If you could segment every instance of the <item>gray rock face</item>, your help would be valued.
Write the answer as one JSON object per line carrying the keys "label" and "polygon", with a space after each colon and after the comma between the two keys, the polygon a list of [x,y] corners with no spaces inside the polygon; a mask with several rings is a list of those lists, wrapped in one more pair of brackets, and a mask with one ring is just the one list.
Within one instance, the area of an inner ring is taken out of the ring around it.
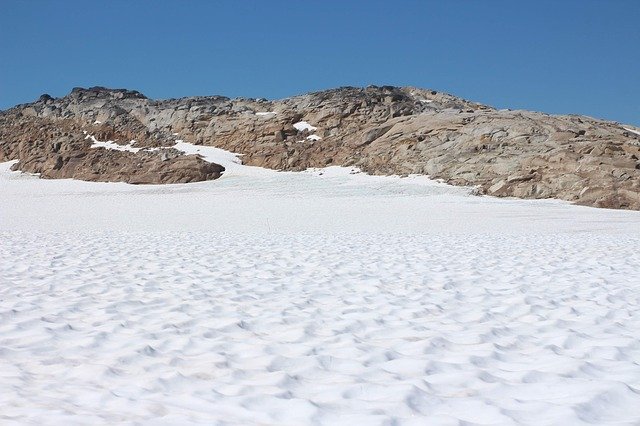
{"label": "gray rock face", "polygon": [[436,91],[407,87],[401,88],[385,86],[361,88],[346,87],[273,101],[261,99],[232,99],[216,96],[161,100],[152,100],[135,91],[99,88],[75,89],[67,96],[57,99],[44,95],[34,103],[21,105],[0,113],[0,161],[18,159],[17,169],[37,173],[49,178],[68,177],[91,180],[115,180],[137,183],[189,182],[217,178],[224,170],[195,156],[182,156],[170,150],[132,153],[91,148],[83,132],[93,135],[99,140],[111,140],[125,144],[134,139],[139,147],[169,147],[178,138],[194,143],[214,146],[242,154],[244,163],[281,170],[301,170],[329,165],[356,166],[371,174],[424,174],[443,179],[452,184],[476,186],[479,194],[528,198],[557,198],[597,207],[640,209],[640,136],[633,127],[582,116],[554,116],[537,112],[498,110]]}

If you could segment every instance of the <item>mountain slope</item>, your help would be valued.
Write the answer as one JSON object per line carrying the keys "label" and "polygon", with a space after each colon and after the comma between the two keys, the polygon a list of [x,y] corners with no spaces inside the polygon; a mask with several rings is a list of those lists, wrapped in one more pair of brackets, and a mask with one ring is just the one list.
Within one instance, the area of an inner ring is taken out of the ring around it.
{"label": "mountain slope", "polygon": [[[37,102],[18,106],[0,113],[0,161],[19,160],[14,168],[49,178],[72,178],[101,181],[123,181],[133,183],[166,183],[208,180],[218,178],[225,168],[193,155],[185,155],[174,147],[176,139],[213,146],[241,154],[245,164],[281,170],[299,170],[330,165],[354,166],[372,174],[426,174],[456,185],[477,186],[478,193],[527,198],[557,198],[592,206],[640,210],[640,136],[635,128],[582,116],[557,116],[534,112],[499,110],[435,91],[406,87],[373,86],[365,88],[346,87],[273,101],[261,99],[232,99],[218,96],[152,100],[135,91],[100,88],[75,89],[66,97],[54,99],[44,94]],[[140,148],[137,152],[92,147],[94,139],[100,141],[111,141]]]}

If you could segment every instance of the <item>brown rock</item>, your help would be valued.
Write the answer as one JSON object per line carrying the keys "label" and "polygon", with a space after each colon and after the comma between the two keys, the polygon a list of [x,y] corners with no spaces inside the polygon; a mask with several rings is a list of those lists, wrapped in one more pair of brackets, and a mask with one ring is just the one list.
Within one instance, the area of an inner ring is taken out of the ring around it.
{"label": "brown rock", "polygon": [[[592,206],[640,209],[640,168],[640,138],[617,123],[576,116],[554,116],[535,112],[498,110],[439,92],[408,87],[404,88],[371,86],[366,88],[346,87],[274,101],[228,98],[217,96],[153,101],[134,91],[99,88],[75,89],[65,98],[42,97],[36,102],[0,112],[0,161],[19,159],[17,169],[38,173],[47,178],[70,177],[89,180],[116,180],[135,183],[168,183],[215,179],[223,170],[194,156],[183,156],[169,150],[132,153],[89,148],[84,131],[100,140],[112,140],[127,143],[134,139],[138,147],[170,147],[177,137],[193,143],[215,146],[242,154],[246,164],[286,170],[298,170],[330,164],[359,167],[370,174],[395,174],[424,173],[454,184],[475,186],[478,193],[529,198],[553,197]],[[291,126],[305,120],[318,129],[312,133],[323,138],[312,142]],[[276,114],[255,115],[270,110]]]}

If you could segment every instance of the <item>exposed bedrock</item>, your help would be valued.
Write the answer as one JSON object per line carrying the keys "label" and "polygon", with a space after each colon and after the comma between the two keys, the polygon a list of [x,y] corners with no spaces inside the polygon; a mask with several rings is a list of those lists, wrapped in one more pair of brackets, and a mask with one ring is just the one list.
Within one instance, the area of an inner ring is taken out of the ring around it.
{"label": "exposed bedrock", "polygon": [[[479,194],[528,198],[557,198],[591,206],[640,210],[640,131],[632,126],[581,116],[561,116],[525,111],[498,110],[436,91],[405,87],[373,86],[365,88],[345,87],[273,101],[215,96],[160,100],[152,100],[135,91],[98,88],[76,88],[67,96],[56,99],[44,94],[37,101],[0,112],[0,161],[17,160],[16,169],[39,174],[46,178],[73,178],[98,181],[121,181],[133,183],[171,183],[201,181],[218,178],[225,168],[193,155],[186,155],[170,147],[179,139],[198,144],[214,146],[242,154],[243,163],[281,170],[299,170],[330,165],[355,166],[370,174],[423,174],[442,179],[452,184],[476,186]],[[137,152],[92,148],[92,139],[126,145],[134,141]]]}

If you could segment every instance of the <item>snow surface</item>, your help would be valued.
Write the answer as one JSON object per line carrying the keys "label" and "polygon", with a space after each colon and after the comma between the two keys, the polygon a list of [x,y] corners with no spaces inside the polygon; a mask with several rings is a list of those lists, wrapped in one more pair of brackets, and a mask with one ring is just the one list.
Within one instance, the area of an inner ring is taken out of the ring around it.
{"label": "snow surface", "polygon": [[209,146],[195,145],[181,140],[177,140],[174,146],[171,147],[183,152],[188,155],[194,155],[192,154],[200,155],[205,161],[219,164],[228,167],[233,168],[234,165],[240,165],[241,161],[238,156],[238,155],[225,150]]}
{"label": "snow surface", "polygon": [[295,123],[294,122],[293,127],[299,131],[303,131],[306,130],[310,132],[317,130],[317,127],[311,126],[308,122],[304,121],[300,121],[300,122]]}
{"label": "snow surface", "polygon": [[316,141],[318,141],[322,139],[320,136],[314,134],[306,137],[307,140]]}
{"label": "snow surface", "polygon": [[637,135],[640,135],[640,131],[632,129],[627,127],[622,127],[626,130]]}
{"label": "snow surface", "polygon": [[90,148],[103,148],[111,150],[126,151],[136,153],[142,149],[133,147],[135,141],[131,141],[128,145],[121,145],[116,143],[112,141],[98,141],[95,137],[91,135],[87,135],[84,139],[89,139],[93,142]]}
{"label": "snow surface", "polygon": [[[421,177],[373,177],[349,168],[316,169],[301,173],[282,173],[242,165],[234,154],[198,146],[199,154],[230,167],[220,180],[192,184],[135,186],[124,184],[41,179],[9,170],[11,163],[0,163],[0,424],[267,424],[528,425],[635,424],[640,423],[640,213],[587,208],[556,201],[527,201],[470,196],[468,188],[456,188]],[[178,144],[179,149],[192,153],[193,147]]]}
{"label": "snow surface", "polygon": [[276,112],[255,112],[255,115],[260,116],[266,116],[271,117],[276,115]]}

